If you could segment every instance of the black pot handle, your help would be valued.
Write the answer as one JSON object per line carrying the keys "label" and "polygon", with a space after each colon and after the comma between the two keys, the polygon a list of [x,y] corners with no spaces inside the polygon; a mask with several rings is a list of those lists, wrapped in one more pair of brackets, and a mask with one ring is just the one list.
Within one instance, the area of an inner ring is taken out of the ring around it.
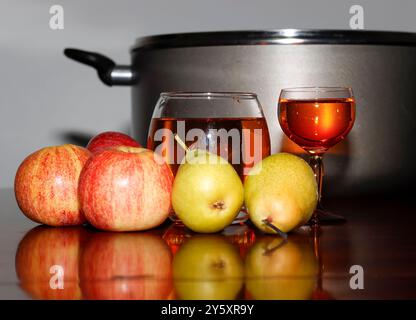
{"label": "black pot handle", "polygon": [[114,61],[107,57],[98,53],[92,52],[71,48],[65,48],[63,54],[69,58],[92,67],[96,69],[99,77],[103,83],[109,86],[116,85],[131,85],[135,83],[136,78],[130,66],[116,65]]}

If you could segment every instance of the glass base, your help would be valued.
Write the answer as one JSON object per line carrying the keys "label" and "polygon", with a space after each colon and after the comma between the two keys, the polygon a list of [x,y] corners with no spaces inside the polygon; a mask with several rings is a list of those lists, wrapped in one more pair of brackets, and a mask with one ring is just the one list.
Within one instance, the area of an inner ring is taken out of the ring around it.
{"label": "glass base", "polygon": [[335,214],[331,212],[321,208],[322,209],[316,209],[316,210],[312,218],[309,220],[308,225],[331,225],[342,224],[347,222],[347,219],[341,215]]}
{"label": "glass base", "polygon": [[173,212],[169,214],[169,219],[173,222],[175,223],[173,224],[183,225],[182,221],[180,220],[174,212]]}
{"label": "glass base", "polygon": [[[248,214],[245,208],[246,207],[242,207],[240,211],[236,217],[231,224],[234,225],[234,224],[238,224],[246,222],[248,219]],[[173,211],[169,216],[169,219],[175,223],[173,224],[182,225],[183,225],[182,221],[179,218]]]}
{"label": "glass base", "polygon": [[248,219],[248,214],[246,208],[243,206],[238,214],[231,224],[238,224],[246,222]]}

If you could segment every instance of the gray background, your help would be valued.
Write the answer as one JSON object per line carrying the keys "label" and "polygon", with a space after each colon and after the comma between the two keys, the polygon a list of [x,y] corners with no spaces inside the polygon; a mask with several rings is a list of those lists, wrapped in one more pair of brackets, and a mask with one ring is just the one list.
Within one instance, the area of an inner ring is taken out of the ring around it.
{"label": "gray background", "polygon": [[[98,80],[94,71],[65,58],[62,53],[63,48],[71,46],[100,52],[110,56],[119,63],[125,64],[129,62],[129,48],[137,37],[163,33],[249,29],[304,28],[337,29],[349,29],[349,7],[354,4],[363,5],[365,12],[365,30],[416,31],[416,1],[377,1],[291,0],[285,1],[253,0],[188,0],[92,1],[0,0],[0,164],[0,187],[12,187],[16,168],[28,154],[44,146],[73,142],[79,136],[91,136],[101,131],[114,130],[129,132],[130,122],[130,91],[128,87],[107,88]],[[64,30],[53,31],[49,27],[49,7],[57,3],[64,7]]]}

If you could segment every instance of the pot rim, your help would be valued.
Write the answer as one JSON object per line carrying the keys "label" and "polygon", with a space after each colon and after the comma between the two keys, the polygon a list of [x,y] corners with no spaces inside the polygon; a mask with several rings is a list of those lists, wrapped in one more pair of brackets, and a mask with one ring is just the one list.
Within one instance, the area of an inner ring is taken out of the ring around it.
{"label": "pot rim", "polygon": [[137,38],[130,52],[146,49],[169,48],[211,46],[242,45],[269,45],[308,44],[318,44],[383,45],[408,46],[416,46],[416,33],[411,32],[389,31],[357,30],[315,29],[279,29],[275,30],[263,30],[229,31],[201,32],[182,33],[162,34]]}
{"label": "pot rim", "polygon": [[257,94],[250,92],[230,92],[212,91],[208,92],[196,91],[173,91],[169,92],[161,92],[159,97],[175,99],[176,98],[192,99],[221,98],[230,98],[235,99],[239,98],[248,99],[257,99]]}

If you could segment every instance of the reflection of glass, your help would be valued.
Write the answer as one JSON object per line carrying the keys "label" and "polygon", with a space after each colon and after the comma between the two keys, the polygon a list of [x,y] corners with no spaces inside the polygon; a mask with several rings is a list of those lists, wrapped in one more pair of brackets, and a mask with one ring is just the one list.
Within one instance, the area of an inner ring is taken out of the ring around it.
{"label": "reflection of glass", "polygon": [[[177,143],[174,137],[176,133],[184,141],[188,148],[193,149],[197,148],[207,150],[221,156],[229,161],[242,179],[246,176],[250,168],[256,163],[270,154],[270,140],[267,125],[259,102],[256,95],[251,93],[234,93],[162,93],[155,108],[150,126],[147,147],[161,155],[170,166],[174,174],[175,174],[186,152]],[[247,215],[242,212],[237,221],[243,221],[247,219]],[[176,216],[171,216],[172,220],[177,220]]]}
{"label": "reflection of glass", "polygon": [[192,232],[182,224],[173,224],[168,228],[167,228],[163,235],[163,239],[168,245],[173,255],[175,255],[177,251],[178,251],[180,247],[186,240],[192,236]]}
{"label": "reflection of glass", "polygon": [[257,237],[256,242],[250,249],[245,259],[246,299],[277,300],[302,300],[311,298],[316,284],[318,271],[318,262],[314,254],[314,247],[307,235],[298,235],[294,234],[289,237],[287,241],[279,237],[269,236],[263,236]]}
{"label": "reflection of glass", "polygon": [[319,270],[317,282],[317,285],[312,296],[313,301],[314,300],[328,300],[333,299],[332,295],[327,291],[324,289],[323,284],[324,262],[323,264],[320,243],[321,231],[319,225],[314,225],[313,227],[312,225],[312,230],[314,242],[314,248],[315,256],[318,262],[319,266]]}
{"label": "reflection of glass", "polygon": [[195,235],[186,241],[180,248],[176,254],[173,261],[173,274],[175,291],[178,299],[191,300],[227,300],[236,299],[243,286],[243,273],[244,275],[242,260],[237,249],[226,237],[219,235]]}
{"label": "reflection of glass", "polygon": [[310,164],[314,170],[318,185],[319,193],[319,198],[318,207],[310,221],[315,224],[321,222],[334,221],[342,219],[323,210],[320,202],[321,198],[323,171],[323,165],[322,158],[324,153],[330,148],[345,138],[351,129],[355,119],[355,100],[351,88],[333,87],[301,87],[299,88],[293,88],[283,89],[280,94],[278,116],[281,127],[286,135],[310,154]]}
{"label": "reflection of glass", "polygon": [[22,289],[35,299],[47,299],[56,300],[81,299],[82,295],[79,285],[79,258],[81,250],[80,246],[84,234],[86,233],[85,228],[79,227],[53,228],[42,226],[38,226],[29,231],[20,242],[16,254],[15,262],[16,272],[18,278]]}
{"label": "reflection of glass", "polygon": [[226,227],[220,234],[226,236],[228,240],[236,246],[239,250],[240,256],[244,259],[249,248],[255,243],[256,239],[255,231],[251,228],[245,224],[237,224]]}
{"label": "reflection of glass", "polygon": [[[220,234],[223,236],[238,248],[241,256],[243,259],[247,251],[255,242],[256,237],[254,230],[245,224],[236,224],[226,227]],[[181,224],[173,224],[169,226],[163,234],[163,240],[167,243],[170,248],[172,253],[174,254],[178,251],[182,244],[186,242],[190,238],[196,234]]]}

